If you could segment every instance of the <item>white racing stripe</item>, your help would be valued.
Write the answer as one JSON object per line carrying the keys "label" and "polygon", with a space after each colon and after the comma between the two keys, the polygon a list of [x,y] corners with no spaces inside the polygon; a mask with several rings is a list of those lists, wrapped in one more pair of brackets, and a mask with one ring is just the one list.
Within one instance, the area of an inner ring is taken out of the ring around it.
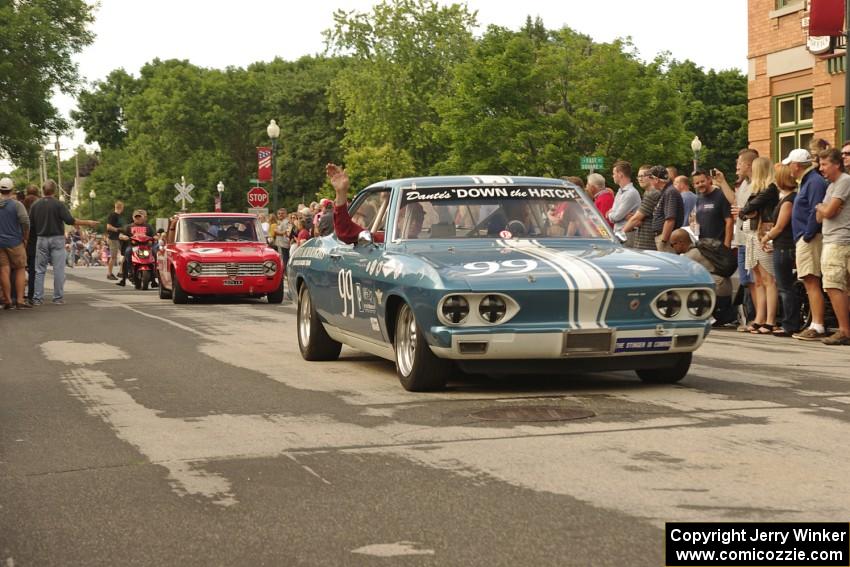
{"label": "white racing stripe", "polygon": [[[590,270],[597,274],[601,279],[605,292],[601,303],[599,306],[599,312],[597,318],[598,326],[606,327],[605,321],[612,297],[615,286],[608,273],[592,262],[584,258],[581,258],[578,251],[571,251],[564,250],[557,252],[557,254],[570,256],[574,260],[583,264]],[[541,246],[546,246],[535,240],[533,242]]]}
{"label": "white racing stripe", "polygon": [[566,252],[553,250],[534,240],[506,240],[501,242],[507,247],[524,253],[543,261],[554,268],[566,281],[570,296],[570,301],[568,321],[571,326],[578,328],[606,328],[605,319],[612,295],[613,282],[605,272],[593,264]]}
{"label": "white racing stripe", "polygon": [[580,328],[577,315],[578,309],[578,297],[577,284],[574,278],[558,263],[553,261],[539,253],[540,248],[523,244],[530,244],[526,241],[508,240],[499,240],[498,243],[503,246],[525,254],[542,262],[550,266],[554,271],[560,275],[566,284],[568,297],[567,325],[571,328]]}

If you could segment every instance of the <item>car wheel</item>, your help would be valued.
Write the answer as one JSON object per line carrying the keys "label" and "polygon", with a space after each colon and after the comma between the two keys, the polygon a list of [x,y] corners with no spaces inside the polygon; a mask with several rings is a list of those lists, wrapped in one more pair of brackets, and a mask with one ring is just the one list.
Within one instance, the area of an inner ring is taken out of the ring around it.
{"label": "car wheel", "polygon": [[174,304],[186,304],[188,301],[188,296],[185,291],[181,287],[179,281],[176,276],[176,275],[172,273],[172,300]]}
{"label": "car wheel", "polygon": [[416,322],[412,309],[406,303],[401,305],[396,319],[394,347],[395,353],[397,374],[402,385],[406,390],[416,392],[438,390],[445,388],[446,379],[452,368],[451,361],[438,358],[431,350],[421,330]]}
{"label": "car wheel", "polygon": [[268,303],[273,304],[281,304],[283,300],[284,296],[284,287],[283,278],[281,278],[281,283],[278,289],[271,293],[267,294]]}
{"label": "car wheel", "polygon": [[687,375],[692,359],[692,352],[675,355],[677,359],[676,363],[671,367],[667,367],[658,369],[644,369],[636,370],[637,375],[642,381],[647,383],[668,384],[676,383],[682,379]]}
{"label": "car wheel", "polygon": [[163,300],[172,299],[172,291],[165,289],[161,276],[159,279],[159,298]]}
{"label": "car wheel", "polygon": [[306,285],[303,285],[298,295],[297,326],[297,332],[300,351],[304,359],[310,361],[329,361],[338,359],[342,344],[334,340],[328,335],[312,303],[311,297]]}
{"label": "car wheel", "polygon": [[148,290],[150,283],[151,272],[147,270],[141,272],[140,277],[140,282],[142,290]]}

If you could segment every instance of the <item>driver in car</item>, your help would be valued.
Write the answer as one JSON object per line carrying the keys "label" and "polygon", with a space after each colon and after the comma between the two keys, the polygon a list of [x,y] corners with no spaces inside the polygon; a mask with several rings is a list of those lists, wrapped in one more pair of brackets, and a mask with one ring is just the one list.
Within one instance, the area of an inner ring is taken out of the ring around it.
{"label": "driver in car", "polygon": [[[334,211],[333,216],[334,231],[339,239],[346,244],[353,244],[357,242],[358,236],[365,228],[353,221],[348,212],[348,202],[347,197],[350,186],[350,180],[346,171],[336,164],[328,163],[326,167],[326,174],[335,191]],[[373,237],[375,243],[384,243],[384,232],[376,232]]]}

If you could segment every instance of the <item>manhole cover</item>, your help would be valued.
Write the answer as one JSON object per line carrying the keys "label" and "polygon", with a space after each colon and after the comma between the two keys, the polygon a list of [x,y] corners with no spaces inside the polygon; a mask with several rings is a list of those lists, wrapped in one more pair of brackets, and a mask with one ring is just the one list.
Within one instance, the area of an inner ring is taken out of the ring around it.
{"label": "manhole cover", "polygon": [[472,413],[471,416],[484,420],[529,422],[561,421],[583,419],[595,416],[593,411],[580,408],[565,408],[553,406],[513,406],[492,408]]}

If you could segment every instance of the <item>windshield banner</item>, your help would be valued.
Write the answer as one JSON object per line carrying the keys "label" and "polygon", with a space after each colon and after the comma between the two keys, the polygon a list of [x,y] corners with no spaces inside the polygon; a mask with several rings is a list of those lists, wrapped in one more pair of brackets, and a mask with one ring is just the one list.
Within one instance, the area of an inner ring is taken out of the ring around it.
{"label": "windshield banner", "polygon": [[403,203],[422,201],[484,200],[503,199],[512,199],[521,200],[538,199],[562,201],[578,199],[578,194],[574,189],[558,187],[466,187],[462,188],[447,188],[409,189],[403,193]]}

